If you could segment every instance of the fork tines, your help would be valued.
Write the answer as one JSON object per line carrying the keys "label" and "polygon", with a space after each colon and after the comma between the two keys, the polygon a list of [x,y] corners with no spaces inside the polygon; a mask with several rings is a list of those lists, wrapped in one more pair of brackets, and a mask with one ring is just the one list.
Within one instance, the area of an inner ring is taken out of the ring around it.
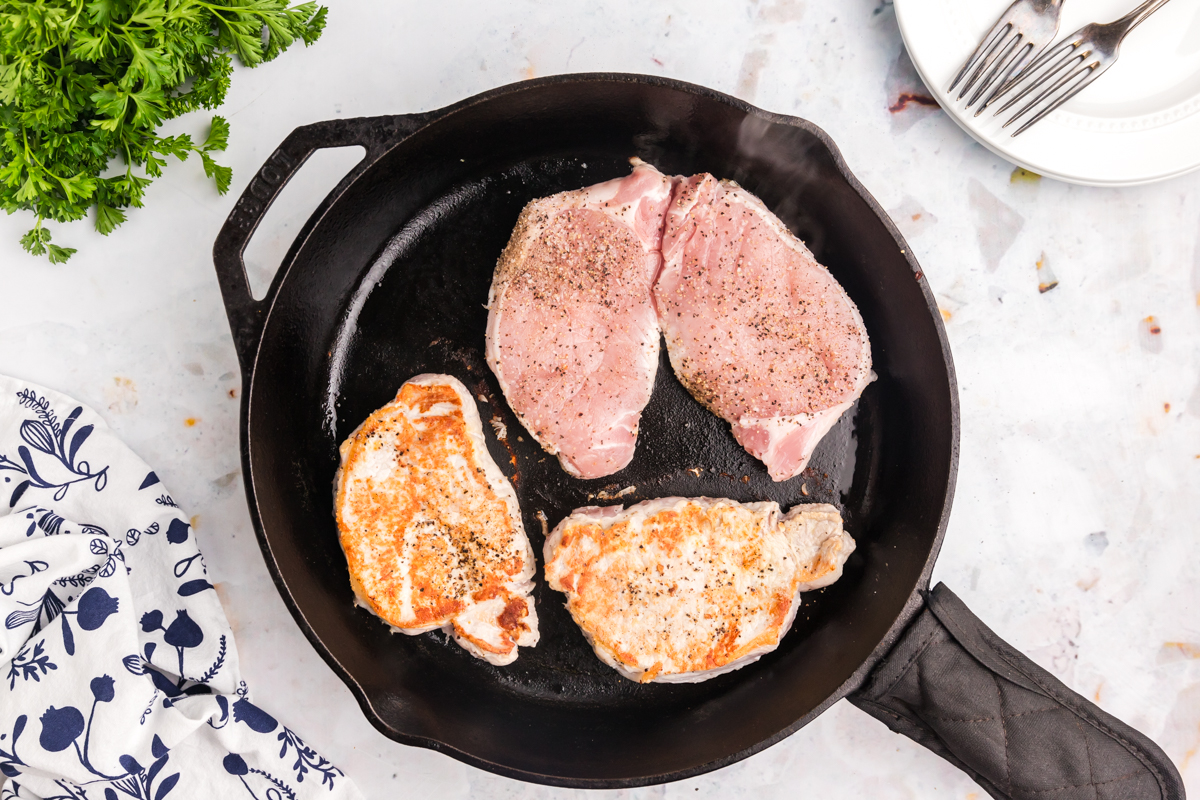
{"label": "fork tines", "polygon": [[[975,116],[994,103],[1004,101],[994,115],[1002,114],[1017,104],[1027,100],[1001,127],[1005,129],[1028,115],[1033,114],[1011,136],[1016,137],[1065,103],[1089,85],[1116,62],[1121,42],[1130,32],[1170,0],[1146,0],[1124,16],[1110,23],[1091,23],[1051,46],[1058,27],[1058,16],[1063,0],[1016,0],[999,20],[956,77],[951,92],[973,66],[974,71],[957,99],[962,98],[987,69],[986,76],[969,101],[968,108],[991,86],[996,86],[976,111]],[[1026,67],[1020,66],[1029,52],[1031,63]],[[1022,46],[1022,34],[1028,44]]]}
{"label": "fork tines", "polygon": [[[952,92],[974,66],[970,76],[964,83],[955,100],[962,100],[974,86],[975,91],[966,104],[968,108],[974,105],[990,87],[1000,88],[1010,80],[1033,49],[1033,43],[1028,41],[1023,33],[1015,30],[1014,24],[1001,19],[963,66],[948,90]],[[995,96],[994,92],[986,99],[990,100]]]}
{"label": "fork tines", "polygon": [[1032,98],[1001,126],[1005,129],[1037,108],[1037,113],[1022,124],[1011,136],[1015,137],[1056,109],[1096,79],[1106,67],[1087,44],[1081,31],[1045,53],[1013,80],[1005,84],[983,104],[976,114],[1004,96],[1008,99],[996,110],[995,115],[1000,115],[1032,94]]}
{"label": "fork tines", "polygon": [[1063,0],[1014,0],[982,39],[979,45],[962,66],[947,92],[953,97],[957,87],[962,86],[954,99],[956,103],[969,96],[965,107],[970,108],[982,99],[985,107],[1025,69],[1027,64],[1035,60],[1054,39],[1057,34]]}

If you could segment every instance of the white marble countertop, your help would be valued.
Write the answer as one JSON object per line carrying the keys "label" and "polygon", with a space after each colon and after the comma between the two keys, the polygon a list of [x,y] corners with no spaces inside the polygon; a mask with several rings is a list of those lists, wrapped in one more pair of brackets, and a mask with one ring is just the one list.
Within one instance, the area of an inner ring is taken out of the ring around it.
{"label": "white marble countertop", "polygon": [[[276,594],[253,536],[242,488],[238,446],[240,379],[210,256],[214,235],[255,169],[295,125],[330,118],[428,110],[522,78],[566,72],[623,71],[667,75],[730,93],[771,111],[805,117],[831,133],[852,169],[905,232],[942,307],[962,389],[962,454],[954,511],[934,578],[950,585],[984,621],[1064,682],[1158,741],[1200,795],[1200,173],[1142,189],[1090,189],[1024,176],[971,140],[929,102],[904,54],[890,3],[877,0],[711,0],[695,2],[445,0],[432,4],[330,0],[330,25],[320,42],[255,70],[238,70],[224,110],[231,123],[232,192],[220,198],[195,163],[172,164],[128,223],[104,240],[83,225],[55,226],[55,240],[81,250],[65,267],[27,257],[16,242],[31,222],[24,214],[0,219],[0,371],[61,390],[93,405],[159,474],[192,518],[233,628],[252,695],[345,770],[370,798],[551,798],[586,794],[517,783],[387,739],[368,725],[350,694],[307,643]],[[983,798],[983,791],[956,769],[843,702],[785,741],[735,766],[679,783],[599,796],[794,798],[798,789],[821,797]],[[264,286],[301,222],[349,162],[336,152],[315,158],[276,206],[249,253],[256,282]],[[174,122],[170,129],[204,135],[207,120],[199,115]],[[1057,287],[1039,293],[1039,261],[1057,275]]]}

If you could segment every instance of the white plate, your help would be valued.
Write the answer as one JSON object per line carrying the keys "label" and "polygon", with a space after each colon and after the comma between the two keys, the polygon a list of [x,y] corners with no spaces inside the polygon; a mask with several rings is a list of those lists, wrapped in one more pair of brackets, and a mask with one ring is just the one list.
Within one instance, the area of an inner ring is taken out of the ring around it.
{"label": "white plate", "polygon": [[[1123,43],[1118,61],[1091,86],[1017,138],[1002,131],[989,110],[976,119],[959,104],[953,105],[946,91],[956,72],[1012,0],[894,0],[896,15],[908,51],[923,80],[948,114],[974,137],[997,154],[1033,172],[1075,183],[1104,186],[1127,186],[1162,180],[1200,168],[1200,0],[1173,0],[1136,28]],[[1120,17],[1136,5],[1138,0],[1065,0],[1059,33],[1060,38],[1091,22],[1108,22]]]}

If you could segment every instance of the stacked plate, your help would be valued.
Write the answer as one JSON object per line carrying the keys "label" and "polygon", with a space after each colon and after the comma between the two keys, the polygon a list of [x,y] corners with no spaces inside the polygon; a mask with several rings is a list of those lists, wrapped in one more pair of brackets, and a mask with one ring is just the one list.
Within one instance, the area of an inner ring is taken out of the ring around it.
{"label": "stacked plate", "polygon": [[[1101,186],[1127,186],[1167,179],[1200,168],[1200,4],[1192,0],[1176,0],[1165,5],[1126,38],[1117,63],[1095,83],[1038,124],[1016,138],[988,110],[976,118],[963,102],[953,103],[946,90],[961,65],[1012,0],[964,3],[957,0],[894,0],[897,18],[907,49],[921,77],[949,115],[981,143],[1003,157],[1031,171],[1070,182]],[[1089,22],[1112,22],[1132,9],[1136,0],[1066,0],[1062,11],[1060,36],[1072,33]]]}

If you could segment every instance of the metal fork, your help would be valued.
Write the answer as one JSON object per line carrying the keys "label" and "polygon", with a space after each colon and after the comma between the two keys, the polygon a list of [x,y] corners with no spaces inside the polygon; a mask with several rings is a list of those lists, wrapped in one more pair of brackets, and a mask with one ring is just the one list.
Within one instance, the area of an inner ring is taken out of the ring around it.
{"label": "metal fork", "polygon": [[962,66],[947,91],[951,94],[961,81],[963,86],[955,100],[959,101],[975,88],[966,105],[969,109],[990,89],[985,105],[1027,64],[1052,42],[1058,31],[1062,0],[1016,0],[1002,15]]}
{"label": "metal fork", "polygon": [[1146,0],[1126,15],[1111,23],[1091,23],[1057,43],[986,101],[980,110],[1005,97],[1011,96],[994,113],[998,116],[1033,93],[1033,98],[1016,112],[1001,128],[1006,128],[1040,106],[1040,110],[1011,134],[1016,137],[1049,114],[1094,81],[1117,61],[1122,40],[1136,27],[1170,0]]}

